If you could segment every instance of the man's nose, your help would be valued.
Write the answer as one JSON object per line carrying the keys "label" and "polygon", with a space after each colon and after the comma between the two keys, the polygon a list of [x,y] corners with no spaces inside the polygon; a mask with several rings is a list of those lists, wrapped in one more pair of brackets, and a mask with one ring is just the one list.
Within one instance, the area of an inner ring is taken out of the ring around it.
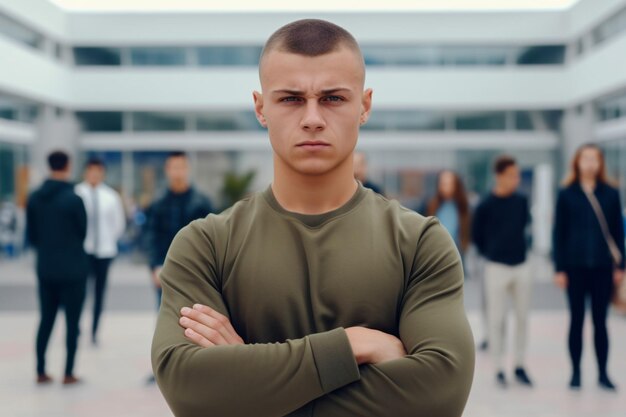
{"label": "man's nose", "polygon": [[320,131],[324,129],[326,125],[325,121],[321,113],[320,105],[317,101],[311,100],[306,104],[306,108],[305,113],[301,121],[301,126],[303,130],[310,131]]}

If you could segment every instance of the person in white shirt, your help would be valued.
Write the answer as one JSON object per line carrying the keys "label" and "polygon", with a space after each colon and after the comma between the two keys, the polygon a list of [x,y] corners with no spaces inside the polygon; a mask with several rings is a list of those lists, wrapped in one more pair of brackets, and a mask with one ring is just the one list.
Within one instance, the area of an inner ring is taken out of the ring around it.
{"label": "person in white shirt", "polygon": [[90,158],[85,165],[84,181],[77,185],[75,191],[83,200],[87,214],[88,225],[84,247],[89,257],[90,263],[90,275],[94,280],[94,303],[92,331],[92,344],[97,345],[97,332],[101,314],[103,309],[103,303],[107,280],[108,270],[112,260],[118,254],[117,243],[126,228],[126,219],[121,198],[117,192],[104,183],[106,169],[103,161],[97,158]]}

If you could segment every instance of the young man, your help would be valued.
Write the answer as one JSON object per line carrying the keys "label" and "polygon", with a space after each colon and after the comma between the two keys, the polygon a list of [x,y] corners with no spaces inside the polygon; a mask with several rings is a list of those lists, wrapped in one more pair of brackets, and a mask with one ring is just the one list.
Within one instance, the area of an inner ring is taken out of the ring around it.
{"label": "young man", "polygon": [[175,238],[162,271],[163,301],[153,343],[153,366],[159,385],[175,416],[257,416],[461,416],[472,381],[474,360],[473,341],[463,307],[463,271],[454,242],[434,218],[426,219],[358,185],[353,176],[353,154],[360,125],[368,121],[373,91],[364,89],[364,62],[356,41],[346,30],[325,21],[305,20],[288,24],[270,36],[260,59],[261,92],[253,93],[258,121],[267,128],[274,153],[274,181],[266,191],[247,198],[222,214],[191,223]]}
{"label": "young man", "polygon": [[76,186],[75,191],[83,200],[87,214],[88,227],[84,246],[89,257],[90,267],[90,274],[94,280],[94,299],[92,329],[92,344],[97,345],[97,333],[103,306],[104,296],[106,288],[109,267],[113,259],[118,253],[117,244],[126,229],[126,218],[121,198],[117,192],[104,183],[106,169],[103,161],[98,158],[90,158],[85,165],[84,176],[84,181]]}
{"label": "young man", "polygon": [[68,182],[71,170],[68,155],[60,151],[49,154],[48,161],[51,172],[50,177],[30,196],[27,206],[27,229],[28,239],[37,251],[36,267],[38,280],[38,292],[41,318],[36,341],[37,367],[37,381],[40,385],[53,381],[46,371],[45,357],[48,343],[58,310],[61,306],[65,312],[67,328],[66,339],[67,355],[63,384],[74,384],[78,381],[73,372],[79,332],[79,323],[83,305],[88,271],[88,259],[83,246],[87,228],[86,212],[81,198],[75,194],[73,185]]}
{"label": "young man", "polygon": [[473,227],[473,239],[481,255],[486,258],[485,271],[485,278],[489,348],[493,356],[496,370],[496,382],[503,387],[508,386],[504,368],[504,345],[506,333],[507,295],[512,294],[516,319],[515,352],[516,367],[514,372],[517,382],[527,386],[532,385],[524,366],[527,341],[527,323],[530,305],[532,277],[529,266],[526,260],[527,244],[525,231],[530,219],[527,198],[516,192],[520,182],[520,171],[516,162],[511,156],[501,156],[495,161],[494,168],[496,183],[491,193],[480,203],[475,212]]}
{"label": "young man", "polygon": [[194,220],[205,217],[212,212],[212,207],[209,199],[194,188],[190,183],[189,162],[186,154],[181,151],[174,151],[167,156],[165,164],[165,171],[168,187],[164,195],[153,203],[149,210],[148,225],[149,264],[151,271],[152,280],[157,292],[157,305],[160,305],[161,295],[161,283],[159,277],[159,272],[165,260],[167,252],[171,243],[178,231]]}

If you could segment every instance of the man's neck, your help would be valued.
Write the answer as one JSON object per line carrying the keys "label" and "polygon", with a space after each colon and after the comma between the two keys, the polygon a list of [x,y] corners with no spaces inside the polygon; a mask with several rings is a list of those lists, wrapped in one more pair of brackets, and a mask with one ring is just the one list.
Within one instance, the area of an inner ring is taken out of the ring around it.
{"label": "man's neck", "polygon": [[69,177],[69,176],[66,172],[62,171],[52,171],[50,174],[50,179],[58,181],[68,181]]}
{"label": "man's neck", "polygon": [[499,197],[504,198],[508,197],[514,194],[514,191],[511,191],[502,187],[500,187],[496,185],[493,189],[492,192],[495,196]]}
{"label": "man's neck", "polygon": [[325,175],[312,176],[299,174],[292,171],[286,172],[275,164],[275,173],[272,188],[274,196],[278,202],[285,210],[302,214],[320,214],[329,212],[339,208],[348,202],[354,195],[358,188],[358,184],[354,178],[351,166],[347,167],[339,167],[334,171]]}
{"label": "man's neck", "polygon": [[190,189],[190,185],[189,184],[179,185],[170,184],[170,186],[169,188],[172,193],[177,194],[182,194],[186,192]]}

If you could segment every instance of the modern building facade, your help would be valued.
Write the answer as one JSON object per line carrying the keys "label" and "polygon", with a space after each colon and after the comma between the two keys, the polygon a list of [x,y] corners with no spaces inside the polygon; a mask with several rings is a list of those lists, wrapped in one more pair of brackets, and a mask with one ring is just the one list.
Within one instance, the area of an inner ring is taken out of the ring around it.
{"label": "modern building facade", "polygon": [[367,66],[366,86],[374,88],[374,107],[371,119],[363,128],[359,148],[368,154],[371,177],[383,185],[387,194],[415,208],[432,189],[435,174],[443,167],[459,171],[472,193],[481,194],[490,187],[492,158],[503,151],[517,157],[523,169],[524,185],[533,202],[535,250],[549,252],[551,215],[555,192],[573,150],[583,142],[598,141],[607,151],[610,174],[619,179],[626,198],[626,6],[626,0],[580,0],[554,9],[492,10],[422,10],[393,5],[385,10],[310,10],[274,11],[218,10],[89,12],[63,8],[44,0],[0,0],[0,200],[12,200],[23,207],[28,190],[45,175],[44,155],[55,148],[69,149],[79,162],[88,154],[99,154],[108,162],[110,182],[121,191],[129,205],[147,206],[163,186],[162,163],[168,151],[181,148],[191,155],[195,183],[219,202],[225,172],[256,172],[253,189],[263,189],[272,175],[271,152],[266,133],[256,122],[252,106],[252,91],[259,88],[257,64],[263,42],[277,27],[296,19],[310,17],[328,19],[349,29],[361,43]]}

